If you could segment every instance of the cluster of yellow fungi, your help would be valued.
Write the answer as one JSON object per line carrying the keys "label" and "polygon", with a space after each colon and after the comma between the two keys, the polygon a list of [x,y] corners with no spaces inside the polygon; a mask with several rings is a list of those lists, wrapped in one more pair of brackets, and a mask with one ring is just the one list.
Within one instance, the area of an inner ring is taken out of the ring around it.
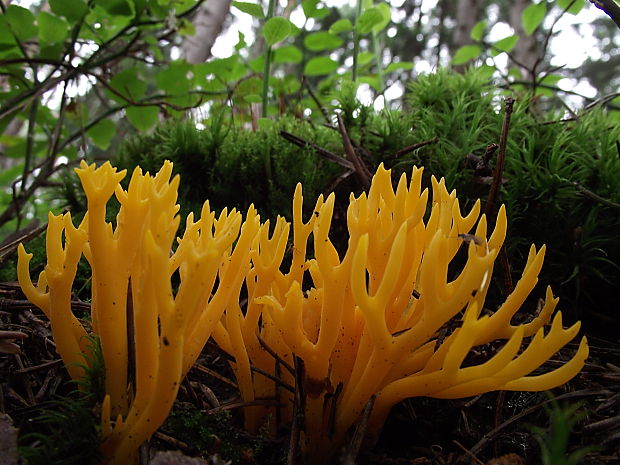
{"label": "cluster of yellow fungi", "polygon": [[[542,391],[564,384],[582,369],[589,350],[584,336],[573,358],[548,373],[530,375],[578,334],[579,323],[565,330],[559,311],[544,334],[558,301],[548,287],[540,313],[529,323],[515,326],[510,321],[537,283],[545,250],[532,247],[521,279],[503,304],[493,312],[482,312],[495,261],[506,235],[506,212],[501,207],[492,233],[487,238],[487,221],[478,203],[463,217],[455,191],[448,193],[444,180],[432,179],[432,209],[425,221],[429,191],[421,189],[422,169],[413,168],[409,183],[403,174],[394,192],[390,172],[379,166],[368,192],[351,198],[347,213],[349,245],[342,259],[329,238],[335,196],[320,197],[308,222],[302,221],[302,187],[298,185],[293,199],[292,258],[287,255],[291,225],[279,217],[272,231],[251,206],[243,222],[240,212],[224,210],[217,219],[206,201],[198,222],[189,214],[184,235],[174,243],[179,223],[177,199],[178,176],[171,180],[172,166],[168,161],[154,177],[135,169],[126,192],[119,184],[124,175],[107,163],[98,168],[84,163],[77,171],[88,199],[88,212],[77,229],[68,214],[48,217],[47,265],[34,286],[27,267],[31,257],[20,245],[18,275],[26,296],[49,316],[57,349],[73,379],[82,379],[89,349],[84,327],[71,311],[71,289],[80,257],[84,256],[92,268],[92,329],[100,341],[105,365],[106,395],[102,410],[103,452],[108,464],[134,463],[138,447],[163,423],[174,401],[181,381],[210,337],[230,355],[242,398],[251,406],[245,408],[246,428],[253,430],[278,418],[293,422],[294,402],[302,419],[302,448],[310,463],[333,457],[371,399],[375,401],[368,418],[369,433],[377,435],[392,405],[410,397],[460,398],[496,390]],[[477,364],[463,363],[472,348],[500,339],[507,341],[496,354]],[[468,256],[458,276],[450,280],[448,268],[462,246]],[[114,194],[121,206],[114,226],[105,221],[107,203]],[[135,351],[135,380],[128,376],[131,350]],[[441,330],[449,322],[456,322],[455,328],[444,337]],[[177,291],[173,289],[172,279],[177,271],[181,281]],[[311,234],[314,254],[306,250]],[[248,295],[243,306],[239,295]]]}

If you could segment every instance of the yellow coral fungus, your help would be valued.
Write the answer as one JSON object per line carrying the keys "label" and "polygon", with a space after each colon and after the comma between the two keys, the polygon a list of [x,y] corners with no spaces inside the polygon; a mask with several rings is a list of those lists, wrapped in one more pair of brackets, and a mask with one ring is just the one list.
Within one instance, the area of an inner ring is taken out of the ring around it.
{"label": "yellow coral fungus", "polygon": [[[217,220],[206,202],[197,222],[190,214],[183,237],[173,244],[179,222],[176,201],[178,177],[171,180],[172,165],[168,162],[156,176],[144,175],[136,168],[126,191],[119,184],[125,173],[119,173],[107,163],[99,168],[83,163],[78,172],[88,199],[88,213],[77,229],[68,215],[50,217],[47,238],[48,263],[34,286],[28,272],[29,255],[19,246],[18,280],[28,298],[49,316],[56,345],[73,379],[83,378],[84,354],[88,354],[85,329],[71,311],[71,288],[80,256],[84,255],[92,268],[92,320],[94,333],[99,336],[106,369],[106,395],[102,410],[103,451],[108,464],[129,464],[135,460],[138,447],[165,420],[181,382],[210,336],[235,359],[232,364],[243,398],[251,404],[246,409],[246,427],[255,430],[270,417],[293,421],[295,401],[298,418],[303,418],[302,439],[308,462],[318,463],[333,457],[371,399],[375,400],[369,419],[369,430],[376,435],[394,403],[413,396],[456,398],[497,390],[545,390],[565,383],[581,369],[589,351],[584,337],[571,361],[544,374],[531,374],[579,333],[579,323],[565,330],[559,311],[545,333],[558,301],[549,288],[539,314],[530,323],[514,326],[510,322],[536,284],[546,248],[531,248],[521,279],[503,304],[493,312],[483,310],[497,255],[505,238],[507,223],[505,208],[500,208],[492,233],[487,233],[487,221],[477,202],[468,214],[462,216],[455,191],[448,192],[444,182],[432,178],[432,205],[427,220],[428,190],[422,190],[422,169],[414,168],[409,183],[403,174],[394,191],[390,172],[379,166],[367,195],[351,196],[347,213],[348,247],[342,258],[329,238],[335,196],[320,197],[308,222],[302,220],[302,190],[298,185],[293,200],[293,249],[288,272],[283,267],[291,225],[279,217],[271,233],[269,222],[262,224],[251,206],[243,223],[240,212],[224,210]],[[464,360],[473,347],[504,339],[504,346],[487,360]],[[115,227],[105,221],[106,205],[113,194],[121,204]],[[248,305],[243,311],[240,296],[244,282]],[[181,282],[175,293],[170,280],[178,272]],[[314,258],[307,259],[308,242],[313,242]]]}
{"label": "yellow coral fungus", "polygon": [[[92,326],[100,341],[105,366],[106,394],[102,410],[103,453],[108,464],[129,464],[135,462],[137,449],[162,423],[170,410],[182,379],[196,359],[229,302],[237,302],[240,288],[250,265],[250,251],[260,227],[258,215],[251,206],[243,226],[240,212],[224,210],[217,220],[206,202],[199,221],[194,222],[192,213],[188,218],[185,232],[173,253],[173,244],[179,223],[177,199],[178,177],[171,179],[172,164],[167,162],[155,176],[143,175],[139,169],[135,169],[126,192],[119,184],[124,175],[107,163],[98,168],[83,162],[77,171],[88,199],[88,212],[78,229],[74,227],[68,214],[61,216],[50,215],[47,236],[47,264],[35,287],[30,280],[28,266],[31,257],[20,245],[18,271],[19,281],[27,297],[44,311],[50,320],[54,339],[72,378],[77,380],[84,377],[83,365],[87,360],[86,331],[72,313],[70,303],[71,287],[81,255],[85,256],[92,268]],[[105,220],[106,204],[114,193],[121,206],[114,227]],[[128,379],[128,365],[132,348],[135,359],[135,380]],[[179,290],[173,291],[170,277],[178,271],[180,278]],[[129,323],[137,330],[127,332]]]}
{"label": "yellow coral fungus", "polygon": [[[304,444],[308,458],[317,463],[335,453],[371,397],[377,398],[369,420],[370,432],[378,432],[391,406],[405,398],[417,396],[452,398],[469,396],[495,390],[543,390],[561,385],[580,372],[589,351],[584,337],[574,358],[561,367],[542,375],[528,376],[578,334],[579,323],[564,330],[559,311],[546,335],[542,327],[549,322],[557,301],[548,288],[544,306],[538,316],[528,324],[514,327],[509,323],[536,283],[545,250],[532,248],[522,277],[503,305],[490,316],[482,316],[483,305],[490,284],[494,262],[505,238],[507,221],[504,206],[500,209],[493,232],[487,237],[487,221],[477,202],[467,216],[461,214],[455,191],[448,193],[443,180],[432,179],[433,202],[429,219],[424,222],[428,193],[421,190],[422,169],[414,169],[408,186],[403,174],[394,192],[389,171],[379,167],[368,194],[351,198],[347,216],[350,237],[347,251],[341,259],[328,236],[334,204],[333,196],[318,201],[314,215],[306,225],[301,220],[301,190],[296,191],[294,207],[294,251],[302,250],[312,227],[315,258],[293,262],[289,275],[307,269],[314,284],[304,292],[301,274],[287,281],[276,265],[263,266],[263,245],[253,259],[253,281],[273,283],[250,306],[262,305],[264,326],[258,330],[261,338],[283,359],[290,360],[294,354],[304,361],[305,422]],[[475,366],[462,363],[472,347],[505,338],[505,346],[491,358]],[[466,261],[455,278],[448,269],[463,244],[466,249]],[[440,330],[447,322],[457,320],[461,326],[443,339]],[[519,353],[524,339],[533,336],[527,347]],[[256,344],[252,333],[245,346]]]}

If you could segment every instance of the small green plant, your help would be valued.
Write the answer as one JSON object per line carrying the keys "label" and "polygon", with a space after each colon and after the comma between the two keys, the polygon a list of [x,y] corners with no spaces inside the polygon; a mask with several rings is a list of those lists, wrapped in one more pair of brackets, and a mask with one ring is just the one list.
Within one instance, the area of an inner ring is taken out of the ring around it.
{"label": "small green plant", "polygon": [[100,462],[100,427],[96,407],[103,399],[105,374],[100,344],[97,337],[87,336],[91,348],[88,362],[83,364],[87,377],[75,383],[79,388],[40,405],[38,414],[21,430],[25,432],[19,439],[20,455],[31,465],[93,465]]}
{"label": "small green plant", "polygon": [[597,449],[595,446],[583,447],[569,452],[570,445],[569,441],[573,428],[584,418],[585,414],[580,411],[581,405],[578,403],[570,405],[560,405],[553,397],[549,406],[544,406],[549,418],[549,428],[532,427],[536,439],[540,446],[541,452],[541,459],[542,465],[578,465],[587,454]]}
{"label": "small green plant", "polygon": [[82,366],[86,374],[84,379],[76,382],[80,388],[87,396],[91,396],[94,401],[98,403],[103,402],[105,394],[105,368],[100,339],[95,335],[86,335],[88,342],[88,351],[84,358],[88,358]]}
{"label": "small green plant", "polygon": [[177,402],[162,429],[184,442],[197,451],[210,454],[217,453],[227,460],[238,460],[240,451],[239,442],[239,433],[232,423],[230,412],[225,411],[213,414],[207,414],[199,410],[191,404],[183,402]]}
{"label": "small green plant", "polygon": [[219,455],[226,463],[248,463],[252,461],[265,459],[266,463],[284,463],[282,455],[286,453],[286,448],[273,447],[273,439],[266,428],[259,431],[254,437],[236,427],[234,417],[230,411],[222,411],[214,413],[207,413],[198,409],[192,404],[185,402],[177,402],[166,422],[162,428],[163,431],[189,445],[194,453],[199,453],[203,456]]}
{"label": "small green plant", "polygon": [[93,410],[93,398],[90,394],[79,391],[70,394],[45,403],[41,406],[38,415],[30,421],[25,429],[27,433],[20,437],[19,444],[20,456],[27,460],[28,465],[92,465],[98,463],[100,459],[99,448],[100,438],[99,421]]}

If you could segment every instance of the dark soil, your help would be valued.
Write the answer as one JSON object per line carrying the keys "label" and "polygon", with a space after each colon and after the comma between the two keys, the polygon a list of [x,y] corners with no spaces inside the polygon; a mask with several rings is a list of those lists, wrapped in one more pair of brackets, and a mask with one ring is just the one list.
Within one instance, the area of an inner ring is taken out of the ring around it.
{"label": "dark soil", "polygon": [[[587,448],[588,452],[581,463],[595,465],[620,463],[620,346],[619,342],[590,336],[590,357],[583,371],[569,383],[548,393],[498,392],[467,399],[445,400],[422,398],[410,399],[394,408],[376,445],[370,448],[362,446],[359,454],[349,454],[344,463],[377,464],[468,464],[511,465],[543,463],[540,440],[552,451],[557,446],[563,456]],[[262,434],[252,438],[240,429],[241,403],[225,356],[214,346],[208,345],[199,361],[184,382],[175,408],[169,420],[151,440],[150,452],[144,447],[144,457],[152,455],[155,450],[180,450],[189,455],[206,457],[213,463],[286,464],[290,433],[287,425],[283,425],[277,438]],[[44,412],[50,412],[50,402],[59,399],[75,399],[75,390],[54,348],[47,318],[25,300],[16,283],[2,283],[0,287],[0,331],[20,331],[28,337],[16,340],[20,352],[13,354],[0,354],[0,411],[7,414],[20,432],[20,446],[43,446],[46,441],[26,433],[51,434],[49,425],[36,420]],[[68,456],[79,447],[96,449],[96,444],[85,441],[75,444],[75,438],[81,435],[87,436],[88,426],[77,424],[80,429],[71,436],[65,430],[62,437],[73,437],[71,451],[64,451],[66,460],[45,463],[89,463],[95,455],[82,451],[84,461],[74,461]],[[554,429],[568,424],[570,406],[577,406],[577,419],[565,449],[560,438],[554,441]],[[547,368],[559,365],[562,354],[547,363]],[[91,408],[90,415],[95,426],[97,421],[96,408]],[[554,425],[549,425],[553,410],[559,415]],[[551,462],[555,465],[577,463],[566,460]],[[69,428],[72,422],[65,419],[65,427]]]}

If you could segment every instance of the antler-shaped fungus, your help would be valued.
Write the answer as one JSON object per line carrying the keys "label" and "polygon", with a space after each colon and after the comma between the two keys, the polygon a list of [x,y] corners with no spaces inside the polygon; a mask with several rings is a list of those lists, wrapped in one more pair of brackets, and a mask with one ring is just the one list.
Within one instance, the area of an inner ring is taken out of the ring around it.
{"label": "antler-shaped fungus", "polygon": [[[18,279],[27,297],[49,316],[56,345],[73,379],[84,378],[84,355],[89,354],[85,330],[70,309],[71,286],[82,253],[92,268],[92,317],[94,333],[99,336],[106,368],[106,396],[102,411],[104,454],[109,464],[133,463],[138,446],[156,430],[170,410],[181,381],[211,334],[221,347],[235,357],[233,366],[243,398],[249,402],[267,397],[277,399],[277,405],[246,408],[246,425],[253,430],[279,409],[280,417],[292,420],[293,394],[277,387],[274,378],[287,388],[300,379],[291,373],[294,357],[303,361],[303,378],[296,390],[303,391],[304,447],[309,461],[317,462],[333,456],[370,399],[376,399],[369,421],[370,432],[378,433],[392,405],[411,396],[464,397],[495,390],[545,390],[562,384],[580,372],[589,351],[584,336],[574,357],[561,367],[541,375],[528,376],[578,334],[579,323],[565,330],[558,312],[545,336],[544,330],[558,302],[548,287],[541,313],[528,324],[514,326],[509,323],[536,284],[546,250],[532,247],[521,279],[501,307],[489,316],[481,314],[497,256],[505,238],[507,221],[504,207],[500,208],[493,232],[487,238],[487,221],[478,203],[463,217],[454,191],[448,193],[444,182],[432,178],[433,202],[429,219],[424,221],[429,191],[421,191],[422,169],[414,168],[409,185],[403,174],[394,192],[389,171],[379,166],[367,195],[351,196],[347,216],[349,243],[342,260],[329,238],[335,196],[319,197],[310,220],[303,222],[301,185],[297,187],[293,201],[293,257],[287,274],[281,270],[291,225],[279,217],[270,237],[268,221],[262,225],[252,206],[243,225],[240,212],[224,210],[216,221],[207,201],[197,222],[190,213],[184,235],[171,255],[179,222],[177,200],[178,176],[171,180],[172,165],[168,161],[154,178],[135,169],[127,192],[118,185],[123,176],[107,163],[97,169],[84,163],[78,171],[88,199],[88,214],[76,229],[69,214],[49,217],[47,240],[48,264],[34,286],[27,271],[31,256],[19,247]],[[471,348],[499,339],[508,340],[500,351],[481,364],[463,364]],[[105,221],[106,205],[113,193],[121,204],[115,228]],[[448,272],[464,242],[467,258],[455,279]],[[127,375],[131,347],[135,353],[135,384]],[[243,313],[239,297],[244,280],[249,300]],[[444,338],[441,329],[450,321],[461,324]],[[307,244],[312,233],[315,258],[306,260]],[[178,271],[181,281],[174,294],[170,277]],[[301,287],[307,272],[313,284],[307,291]],[[128,323],[140,329],[128,340]],[[532,338],[526,348],[520,351],[525,338]]]}
{"label": "antler-shaped fungus", "polygon": [[[203,206],[200,220],[194,222],[192,213],[188,216],[185,232],[173,254],[173,243],[179,224],[177,199],[178,176],[170,180],[173,165],[168,161],[154,177],[135,169],[126,192],[119,184],[124,175],[107,163],[98,168],[83,162],[77,171],[88,199],[88,212],[78,229],[73,226],[70,215],[55,216],[50,213],[47,237],[47,264],[35,287],[29,277],[28,264],[32,256],[20,244],[18,270],[19,281],[28,299],[43,310],[50,320],[54,339],[72,378],[78,380],[85,376],[83,364],[89,360],[85,329],[73,314],[70,305],[71,289],[79,259],[83,253],[92,268],[92,321],[94,333],[99,337],[105,365],[106,395],[102,410],[103,453],[108,464],[129,464],[135,462],[137,449],[164,421],[176,396],[181,380],[193,364],[229,302],[237,302],[241,284],[249,268],[250,251],[260,227],[259,217],[251,206],[243,224],[240,212],[223,210],[217,221],[207,202]],[[115,228],[105,220],[106,204],[114,193],[121,205]],[[128,361],[132,346],[135,357],[135,381],[128,379]],[[170,279],[178,270],[181,284],[175,294]],[[127,330],[130,322],[136,330],[129,334]],[[110,417],[117,418],[112,427]]]}
{"label": "antler-shaped fungus", "polygon": [[[535,285],[543,262],[544,246],[538,251],[532,246],[522,277],[503,305],[490,316],[480,316],[491,279],[493,265],[505,237],[507,220],[504,206],[499,211],[495,228],[487,239],[487,222],[477,202],[467,216],[462,217],[455,191],[448,193],[444,181],[432,178],[433,200],[430,218],[424,223],[428,192],[421,190],[422,169],[414,168],[409,187],[403,174],[394,193],[389,172],[380,166],[373,179],[369,194],[351,198],[347,216],[350,237],[346,254],[340,259],[328,236],[333,208],[333,196],[319,202],[308,226],[301,221],[301,191],[296,192],[294,231],[295,247],[309,236],[305,228],[313,227],[315,258],[304,263],[313,280],[313,287],[304,293],[299,276],[291,282],[287,292],[278,291],[257,298],[253,304],[264,304],[263,313],[279,330],[279,334],[263,334],[265,341],[275,349],[284,341],[289,353],[276,350],[282,358],[290,359],[293,353],[305,362],[305,449],[310,460],[317,463],[334,454],[343,443],[347,431],[355,422],[369,400],[376,395],[376,401],[369,420],[370,431],[376,433],[381,427],[390,408],[403,399],[416,396],[451,398],[470,396],[494,390],[545,390],[565,383],[580,371],[588,354],[588,345],[584,336],[575,356],[563,366],[543,375],[527,376],[578,334],[579,322],[565,330],[558,312],[547,334],[543,330],[558,302],[548,288],[544,306],[538,316],[527,325],[511,326],[511,319]],[[471,348],[497,339],[508,339],[503,348],[490,359],[478,365],[462,366]],[[449,277],[448,267],[465,241],[467,249],[467,259],[456,279]],[[460,320],[462,326],[442,340],[440,329],[450,320]],[[534,336],[525,350],[519,353],[524,338]],[[258,279],[264,271],[253,258]]]}

